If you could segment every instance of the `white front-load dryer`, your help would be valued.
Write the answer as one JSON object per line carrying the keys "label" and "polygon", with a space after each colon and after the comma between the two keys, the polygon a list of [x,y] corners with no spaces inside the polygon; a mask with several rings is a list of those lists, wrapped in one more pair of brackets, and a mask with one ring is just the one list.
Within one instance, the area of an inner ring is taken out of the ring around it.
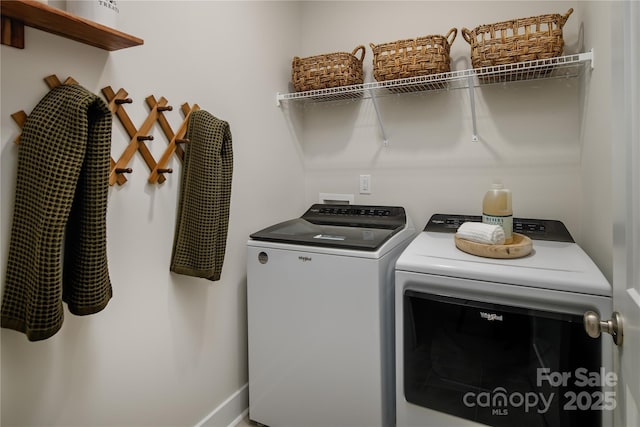
{"label": "white front-load dryer", "polygon": [[396,262],[396,406],[398,427],[535,426],[611,426],[617,379],[612,369],[612,340],[609,335],[591,339],[584,330],[583,314],[591,310],[608,319],[612,311],[611,287],[587,254],[575,243],[561,222],[514,218],[514,230],[533,239],[533,251],[528,256],[516,259],[496,259],[480,257],[463,252],[455,246],[454,232],[464,221],[480,221],[480,217],[435,214]]}

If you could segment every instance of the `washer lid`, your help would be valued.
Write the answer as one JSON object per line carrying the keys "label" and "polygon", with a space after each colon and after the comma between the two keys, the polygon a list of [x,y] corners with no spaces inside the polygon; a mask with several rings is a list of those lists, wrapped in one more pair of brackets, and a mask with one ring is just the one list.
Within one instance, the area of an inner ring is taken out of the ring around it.
{"label": "washer lid", "polygon": [[310,246],[318,246],[371,251],[375,251],[394,235],[405,228],[407,222],[405,212],[402,207],[369,206],[361,205],[331,205],[315,204],[300,218],[289,220],[269,227],[249,235],[253,240],[296,244]]}
{"label": "washer lid", "polygon": [[455,247],[454,234],[422,231],[412,242],[401,255],[396,264],[396,271],[405,271],[492,282],[597,295],[612,296],[611,286],[597,267],[585,252],[575,243],[538,240],[533,240],[533,252],[526,257],[514,259],[496,259],[480,257],[463,252]]}

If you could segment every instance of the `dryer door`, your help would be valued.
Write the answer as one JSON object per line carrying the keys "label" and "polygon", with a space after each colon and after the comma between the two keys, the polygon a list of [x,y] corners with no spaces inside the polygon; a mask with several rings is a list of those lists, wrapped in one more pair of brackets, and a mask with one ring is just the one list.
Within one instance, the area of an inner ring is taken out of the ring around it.
{"label": "dryer door", "polygon": [[405,396],[408,401],[426,407],[493,426],[571,426],[592,427],[601,426],[601,418],[592,407],[591,400],[600,399],[601,388],[589,381],[589,373],[599,373],[602,365],[599,340],[590,339],[584,332],[581,316],[540,311],[407,291],[405,295],[404,340],[404,378]]}

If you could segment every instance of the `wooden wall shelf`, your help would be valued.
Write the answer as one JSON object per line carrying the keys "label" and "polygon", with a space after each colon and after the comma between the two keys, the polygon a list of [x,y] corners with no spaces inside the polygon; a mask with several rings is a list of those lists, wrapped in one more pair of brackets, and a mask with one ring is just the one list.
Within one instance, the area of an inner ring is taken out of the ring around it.
{"label": "wooden wall shelf", "polygon": [[145,41],[134,36],[127,34],[36,1],[22,0],[1,0],[0,5],[0,12],[2,16],[2,44],[8,45],[19,48],[24,48],[24,25],[28,26],[96,47],[109,51],[113,51],[126,48],[142,45]]}

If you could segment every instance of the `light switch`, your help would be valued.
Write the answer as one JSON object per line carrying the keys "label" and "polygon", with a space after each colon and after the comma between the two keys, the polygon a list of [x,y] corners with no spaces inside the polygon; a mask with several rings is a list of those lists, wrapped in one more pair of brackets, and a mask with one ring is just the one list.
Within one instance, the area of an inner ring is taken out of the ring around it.
{"label": "light switch", "polygon": [[362,194],[371,194],[371,175],[360,175],[360,180],[359,193]]}

